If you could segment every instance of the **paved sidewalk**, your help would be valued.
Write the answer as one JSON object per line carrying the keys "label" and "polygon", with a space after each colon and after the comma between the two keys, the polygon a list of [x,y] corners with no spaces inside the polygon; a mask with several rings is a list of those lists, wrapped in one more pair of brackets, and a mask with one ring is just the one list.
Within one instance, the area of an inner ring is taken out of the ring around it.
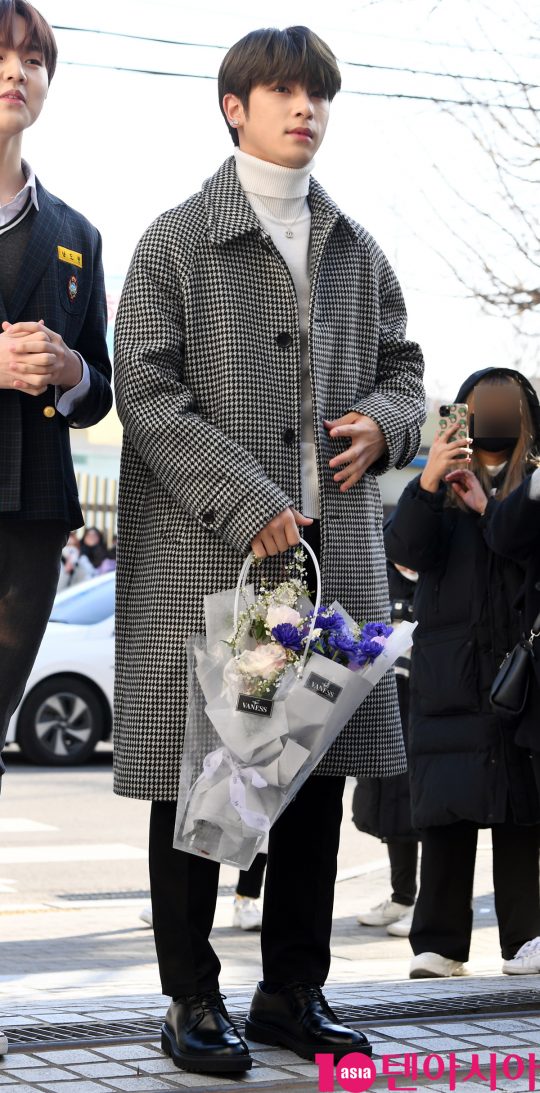
{"label": "paved sidewalk", "polygon": [[[435,1093],[450,1089],[449,1067],[457,1067],[456,1086],[474,1093],[492,1088],[520,1091],[532,1088],[529,1078],[529,1055],[540,1056],[540,1013],[508,1016],[466,1015],[448,1019],[428,1018],[372,1023],[355,1022],[367,1033],[373,1045],[377,1079],[372,1087],[378,1090],[390,1088],[382,1066],[392,1066],[397,1089],[431,1088]],[[254,1068],[242,1078],[215,1078],[178,1071],[160,1051],[158,1038],[138,1043],[60,1048],[16,1050],[0,1061],[0,1089],[15,1093],[38,1091],[57,1093],[114,1093],[121,1091],[152,1091],[195,1088],[207,1091],[228,1089],[235,1092],[254,1084],[260,1089],[318,1091],[317,1065],[302,1061],[288,1051],[252,1044]],[[427,995],[444,1010],[448,997],[460,996],[466,1009],[469,996],[485,995],[486,1010],[501,990],[509,997],[538,982],[534,977],[521,977],[516,981],[500,976],[426,982],[397,981],[380,984],[360,982],[352,986],[328,986],[329,1000],[338,1008],[401,1005],[413,1015]],[[166,1002],[160,995],[95,998],[90,1003],[81,997],[76,1005],[50,1004],[46,1010],[4,1004],[0,1025],[9,1036],[11,1028],[33,1025],[37,1034],[40,1026],[78,1021],[83,1024],[105,1021],[127,1022],[162,1016]],[[250,996],[247,992],[229,992],[228,1003],[235,1012],[246,1012]],[[526,1065],[521,1081],[507,1076],[515,1072],[520,1058]],[[432,1079],[425,1078],[422,1067],[427,1056],[436,1056],[429,1063]],[[417,1066],[418,1078],[404,1078],[404,1068]],[[464,1080],[474,1063],[479,1072]],[[540,1069],[535,1075],[540,1086]]]}
{"label": "paved sidewalk", "polygon": [[[33,1039],[0,1060],[0,1093],[103,1093],[184,1089],[237,1091],[253,1084],[259,1089],[319,1091],[318,1069],[287,1051],[253,1045],[254,1067],[241,1081],[192,1075],[177,1070],[159,1049],[159,1025],[167,1005],[159,990],[152,934],[137,918],[146,897],[90,900],[44,895],[37,902],[20,904],[9,892],[9,874],[0,913],[0,1034],[14,1035],[16,1029],[32,1030]],[[468,978],[411,982],[407,977],[411,953],[407,939],[390,938],[383,928],[358,927],[356,915],[389,895],[389,871],[385,848],[373,841],[367,859],[358,853],[363,838],[345,829],[336,891],[331,968],[326,994],[339,1013],[370,1035],[378,1077],[371,1087],[377,1090],[451,1089],[450,1068],[458,1067],[453,1086],[475,1093],[492,1088],[522,1092],[534,1087],[528,1079],[529,1054],[540,1056],[540,1006],[537,1001],[539,976],[502,976],[497,928],[493,908],[489,832],[481,832],[475,880],[475,923]],[[241,1029],[255,983],[261,976],[259,936],[231,929],[233,871],[224,867],[213,940],[222,962],[222,990]],[[391,1055],[396,1056],[395,1067],[418,1069],[418,1078],[383,1074]],[[92,879],[77,862],[76,891],[91,891]],[[146,1028],[130,1043],[118,1043],[119,1036],[134,1033],[134,1022],[146,1022]],[[510,1054],[524,1061],[524,1074],[514,1082],[509,1076],[520,1064],[504,1062]],[[425,1077],[421,1061],[428,1055],[441,1056],[431,1062],[433,1077]],[[476,1054],[478,1072],[465,1080]],[[115,1030],[88,1027],[105,1022]]]}

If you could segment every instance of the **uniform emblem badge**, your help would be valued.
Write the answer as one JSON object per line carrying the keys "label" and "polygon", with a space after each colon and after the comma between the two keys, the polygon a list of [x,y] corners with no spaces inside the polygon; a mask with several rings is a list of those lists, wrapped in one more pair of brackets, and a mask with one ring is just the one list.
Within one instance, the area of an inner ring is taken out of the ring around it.
{"label": "uniform emblem badge", "polygon": [[72,302],[76,299],[78,291],[78,282],[76,274],[72,274],[69,279],[67,289],[69,298]]}

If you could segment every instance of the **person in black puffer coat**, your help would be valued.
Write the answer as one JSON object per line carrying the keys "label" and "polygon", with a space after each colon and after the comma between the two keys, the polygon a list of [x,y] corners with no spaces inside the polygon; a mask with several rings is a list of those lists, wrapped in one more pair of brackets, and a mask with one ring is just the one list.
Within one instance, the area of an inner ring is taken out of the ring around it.
{"label": "person in black puffer coat", "polygon": [[540,467],[503,501],[498,505],[486,534],[488,545],[496,552],[508,557],[521,560],[526,567],[522,601],[524,625],[523,633],[528,638],[532,631],[538,635],[533,642],[534,670],[530,677],[528,700],[515,735],[516,744],[530,751],[537,782],[540,789],[540,626],[538,620],[540,616]]}
{"label": "person in black puffer coat", "polygon": [[412,821],[422,834],[421,882],[409,939],[415,955],[409,972],[412,978],[463,974],[469,952],[472,927],[472,894],[478,828],[492,828],[495,904],[505,973],[540,972],[540,901],[538,859],[540,824],[540,804],[530,752],[517,746],[511,729],[490,710],[489,691],[501,660],[519,637],[523,625],[514,606],[524,582],[523,565],[494,553],[489,544],[489,527],[500,501],[537,466],[534,454],[540,440],[540,409],[535,391],[522,375],[510,369],[485,369],[467,378],[455,401],[468,401],[471,427],[476,392],[480,387],[504,385],[520,389],[520,435],[497,440],[499,422],[494,422],[492,436],[474,440],[470,477],[463,474],[470,451],[456,436],[457,424],[435,439],[424,472],[405,489],[386,535],[387,554],[421,573],[414,604],[417,622],[412,659],[409,736]]}

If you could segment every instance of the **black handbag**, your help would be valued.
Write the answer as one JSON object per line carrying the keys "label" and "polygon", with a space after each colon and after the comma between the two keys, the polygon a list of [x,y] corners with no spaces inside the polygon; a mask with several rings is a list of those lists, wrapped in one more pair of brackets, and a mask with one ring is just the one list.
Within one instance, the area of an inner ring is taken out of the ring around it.
{"label": "black handbag", "polygon": [[529,637],[521,639],[506,656],[501,664],[490,691],[490,702],[492,710],[501,717],[512,719],[517,717],[523,713],[527,701],[530,677],[533,670],[534,650],[534,642],[540,635],[540,613],[535,620]]}

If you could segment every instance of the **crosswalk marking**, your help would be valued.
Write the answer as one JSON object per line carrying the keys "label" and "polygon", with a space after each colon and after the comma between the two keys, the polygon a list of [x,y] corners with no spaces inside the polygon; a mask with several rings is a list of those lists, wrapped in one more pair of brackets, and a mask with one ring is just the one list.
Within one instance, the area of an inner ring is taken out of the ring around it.
{"label": "crosswalk marking", "polygon": [[52,825],[24,818],[13,817],[15,818],[0,818],[0,834],[27,833],[58,830],[58,828]]}

